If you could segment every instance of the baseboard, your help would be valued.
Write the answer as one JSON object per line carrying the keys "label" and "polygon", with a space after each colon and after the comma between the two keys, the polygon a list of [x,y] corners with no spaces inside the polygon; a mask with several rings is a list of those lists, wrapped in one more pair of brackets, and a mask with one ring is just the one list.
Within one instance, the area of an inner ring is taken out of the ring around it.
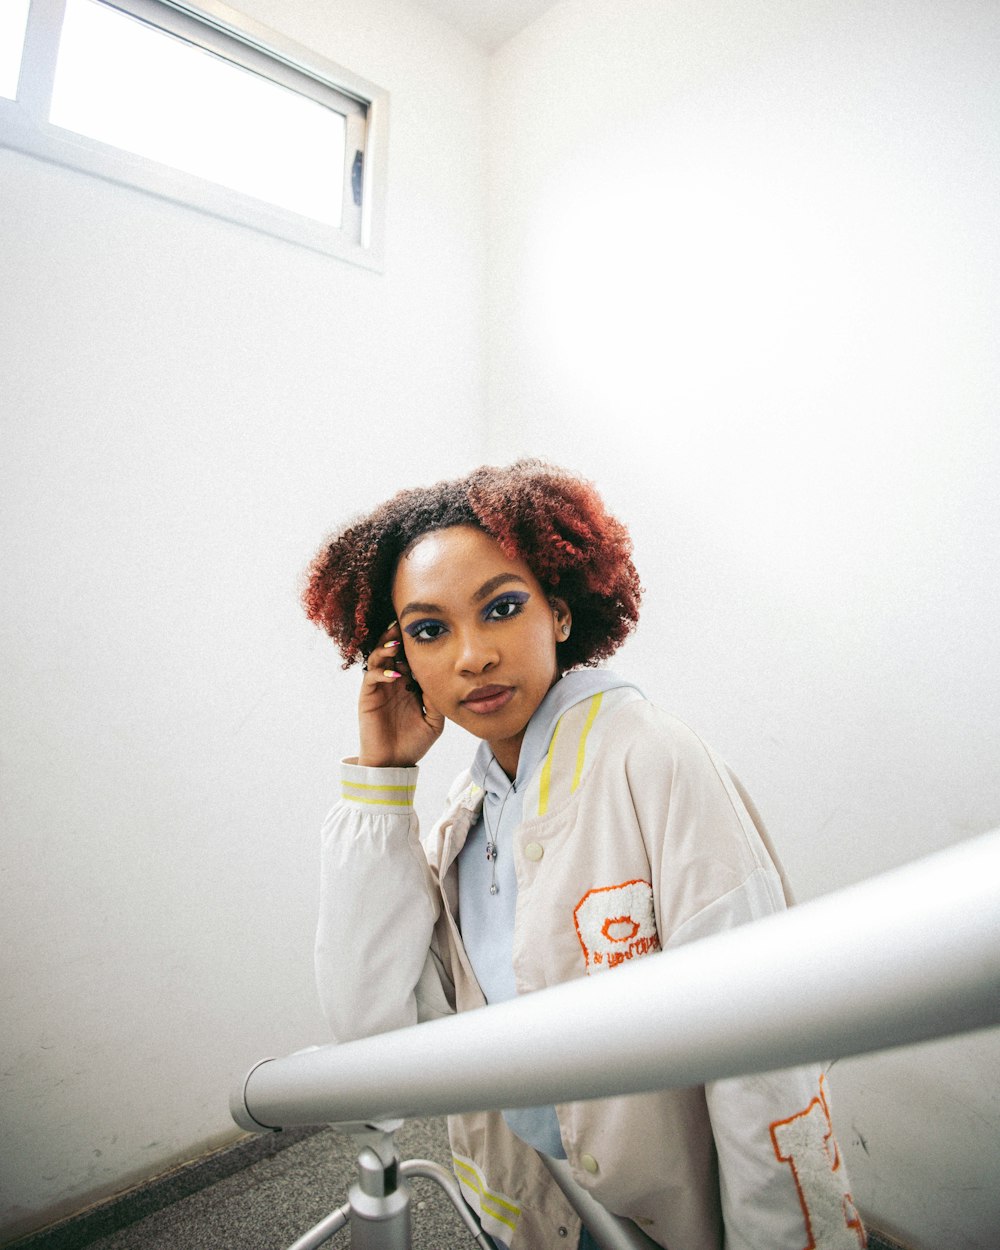
{"label": "baseboard", "polygon": [[6,1250],[81,1250],[100,1238],[133,1224],[141,1219],[322,1131],[324,1126],[309,1126],[262,1134],[251,1134],[228,1146],[180,1166],[30,1234],[4,1244]]}
{"label": "baseboard", "polygon": [[887,1235],[875,1229],[868,1228],[868,1250],[909,1250],[909,1248],[896,1241]]}

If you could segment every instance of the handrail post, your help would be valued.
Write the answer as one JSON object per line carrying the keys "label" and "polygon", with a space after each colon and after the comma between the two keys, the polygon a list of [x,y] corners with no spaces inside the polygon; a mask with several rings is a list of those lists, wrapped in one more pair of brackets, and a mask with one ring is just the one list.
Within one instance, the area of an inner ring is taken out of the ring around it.
{"label": "handrail post", "polygon": [[349,1189],[351,1242],[351,1250],[411,1250],[411,1218],[409,1190],[401,1176],[398,1156],[393,1152],[391,1160],[387,1163],[381,1153],[367,1146],[358,1155],[358,1179]]}
{"label": "handrail post", "polygon": [[455,1178],[438,1164],[424,1159],[399,1160],[393,1133],[403,1122],[395,1119],[378,1124],[353,1125],[349,1131],[359,1146],[357,1160],[358,1178],[350,1188],[348,1201],[299,1238],[288,1250],[317,1250],[346,1225],[350,1225],[352,1250],[411,1250],[411,1194],[403,1179],[411,1175],[433,1180],[446,1194],[480,1250],[496,1250],[494,1242],[482,1229],[463,1197]]}

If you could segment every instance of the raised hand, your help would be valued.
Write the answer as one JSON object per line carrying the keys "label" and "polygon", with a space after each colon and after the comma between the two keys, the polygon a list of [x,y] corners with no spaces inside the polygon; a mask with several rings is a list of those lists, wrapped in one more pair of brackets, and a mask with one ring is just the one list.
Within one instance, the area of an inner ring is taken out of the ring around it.
{"label": "raised hand", "polygon": [[401,631],[396,621],[381,636],[375,649],[369,655],[359,698],[360,749],[358,764],[371,767],[405,767],[415,765],[439,737],[444,727],[444,717],[426,704],[422,693],[413,682],[403,649]]}

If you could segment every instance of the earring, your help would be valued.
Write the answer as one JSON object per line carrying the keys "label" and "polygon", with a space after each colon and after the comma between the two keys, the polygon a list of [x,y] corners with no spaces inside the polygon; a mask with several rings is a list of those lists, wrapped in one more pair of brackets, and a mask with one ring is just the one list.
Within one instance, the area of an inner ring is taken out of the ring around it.
{"label": "earring", "polygon": [[562,627],[562,634],[564,639],[568,638],[570,634],[570,628],[569,624],[564,623]]}

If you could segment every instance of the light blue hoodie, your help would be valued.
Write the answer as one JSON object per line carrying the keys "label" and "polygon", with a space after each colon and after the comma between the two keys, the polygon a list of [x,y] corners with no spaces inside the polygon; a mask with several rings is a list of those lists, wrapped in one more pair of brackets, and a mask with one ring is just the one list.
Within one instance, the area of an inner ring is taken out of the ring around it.
{"label": "light blue hoodie", "polygon": [[[517,889],[514,861],[510,852],[514,831],[522,820],[523,793],[531,777],[546,756],[558,719],[571,707],[595,694],[621,688],[635,688],[634,684],[604,670],[583,669],[567,673],[552,686],[530,720],[521,747],[516,775],[513,783],[496,760],[486,740],[480,743],[471,770],[472,780],[485,791],[483,814],[472,828],[457,861],[459,889],[459,919],[463,943],[488,1004],[517,997],[513,963],[513,944]],[[526,1143],[555,1158],[565,1158],[554,1107],[508,1109],[502,1113],[509,1127]],[[487,821],[497,847],[495,863],[487,858]],[[490,892],[495,869],[496,894]]]}

